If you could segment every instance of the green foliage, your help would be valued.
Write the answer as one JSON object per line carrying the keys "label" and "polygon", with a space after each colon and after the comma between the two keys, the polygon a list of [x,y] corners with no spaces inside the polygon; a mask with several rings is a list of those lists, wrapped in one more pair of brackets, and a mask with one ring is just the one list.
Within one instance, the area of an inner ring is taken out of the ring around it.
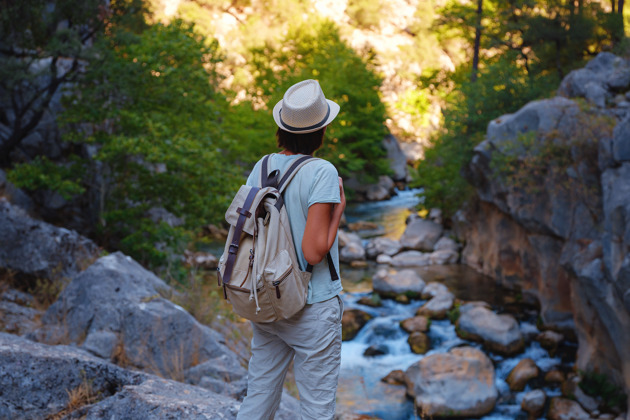
{"label": "green foliage", "polygon": [[601,397],[604,401],[607,408],[621,409],[622,411],[626,409],[626,396],[622,388],[613,383],[607,375],[595,372],[580,372],[582,378],[578,386],[586,393],[594,397]]}
{"label": "green foliage", "polygon": [[406,90],[401,96],[396,104],[396,108],[410,115],[416,126],[421,127],[427,127],[429,124],[429,113],[431,105],[431,100],[426,90],[420,90],[416,88]]}
{"label": "green foliage", "polygon": [[44,156],[38,156],[33,161],[16,165],[8,174],[8,179],[19,188],[23,188],[32,191],[46,189],[56,191],[66,199],[70,199],[74,196],[85,192],[85,188],[82,184],[82,179],[85,173],[85,167],[75,156],[67,165],[59,165],[53,162]]}
{"label": "green foliage", "polygon": [[[380,80],[360,57],[340,39],[338,30],[332,22],[322,20],[314,22],[305,22],[291,28],[278,49],[270,45],[254,50],[252,62],[257,86],[262,100],[270,108],[281,99],[287,88],[301,80],[312,78],[318,79],[326,96],[339,104],[341,109],[335,121],[326,129],[327,140],[318,155],[332,162],[343,176],[356,174],[368,181],[373,181],[380,175],[389,171],[382,143],[385,133],[385,109],[378,92]],[[269,113],[268,122],[271,132],[275,132],[272,119]]]}
{"label": "green foliage", "polygon": [[[231,143],[224,135],[221,123],[227,104],[224,96],[217,92],[218,77],[213,67],[220,58],[216,42],[209,42],[195,32],[191,26],[176,20],[169,25],[156,24],[138,35],[120,28],[102,41],[102,60],[89,67],[77,96],[68,99],[62,120],[70,131],[65,138],[70,141],[94,143],[98,148],[97,159],[104,163],[109,180],[103,207],[101,237],[108,246],[119,247],[140,260],[155,264],[164,261],[172,246],[181,242],[167,239],[171,234],[175,238],[180,236],[179,231],[149,222],[147,210],[153,207],[162,207],[184,220],[186,228],[191,229],[209,222],[219,221],[240,181],[238,171],[230,162],[236,159]],[[155,241],[167,243],[165,250],[156,249]]]}
{"label": "green foliage", "polygon": [[448,311],[447,312],[447,317],[452,324],[456,324],[460,316],[460,309],[461,303],[459,302],[455,302],[452,308]]}
{"label": "green foliage", "polygon": [[[514,60],[514,53],[508,53],[487,64],[480,72],[477,82],[468,81],[469,68],[461,68],[452,78],[457,86],[446,97],[447,103],[444,110],[444,126],[431,140],[429,145],[425,150],[425,158],[418,166],[412,185],[424,188],[424,208],[441,207],[447,217],[451,217],[471,195],[472,189],[460,173],[471,159],[474,146],[483,140],[487,124],[493,119],[505,114],[514,112],[529,101],[540,97],[551,91],[558,81],[554,74],[531,75]],[[439,85],[439,81],[427,79],[423,83]]]}

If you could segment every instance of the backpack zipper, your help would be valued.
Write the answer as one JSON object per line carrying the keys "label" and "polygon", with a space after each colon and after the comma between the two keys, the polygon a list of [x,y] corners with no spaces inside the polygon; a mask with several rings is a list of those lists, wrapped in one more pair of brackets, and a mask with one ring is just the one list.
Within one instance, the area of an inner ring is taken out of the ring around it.
{"label": "backpack zipper", "polygon": [[276,296],[279,300],[281,297],[279,286],[282,282],[286,279],[293,269],[292,265],[285,273],[283,273],[281,277],[277,280],[272,282],[272,286],[274,286],[276,290]]}

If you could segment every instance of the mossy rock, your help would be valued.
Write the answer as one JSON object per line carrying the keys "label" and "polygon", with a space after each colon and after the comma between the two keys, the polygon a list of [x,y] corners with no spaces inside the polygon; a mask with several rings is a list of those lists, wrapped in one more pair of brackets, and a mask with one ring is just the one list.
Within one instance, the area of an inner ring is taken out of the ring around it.
{"label": "mossy rock", "polygon": [[354,339],[363,326],[373,317],[371,315],[365,312],[358,309],[352,309],[344,311],[342,319],[342,341],[348,341]]}

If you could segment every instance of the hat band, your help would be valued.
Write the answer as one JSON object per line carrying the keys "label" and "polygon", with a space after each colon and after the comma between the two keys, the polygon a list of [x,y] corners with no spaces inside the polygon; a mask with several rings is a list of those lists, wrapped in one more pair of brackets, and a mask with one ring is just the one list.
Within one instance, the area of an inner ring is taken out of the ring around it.
{"label": "hat band", "polygon": [[327,103],[328,110],[325,116],[319,123],[306,127],[294,127],[285,123],[282,118],[282,109],[279,110],[279,115],[280,121],[284,127],[285,128],[289,130],[296,131],[302,131],[316,129],[323,126],[324,124],[327,120],[330,114],[330,105]]}

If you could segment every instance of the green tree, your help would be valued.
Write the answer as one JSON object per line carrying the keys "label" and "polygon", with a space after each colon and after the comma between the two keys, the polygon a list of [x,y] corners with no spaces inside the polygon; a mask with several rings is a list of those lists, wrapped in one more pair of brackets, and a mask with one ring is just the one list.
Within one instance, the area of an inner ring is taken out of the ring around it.
{"label": "green tree", "polygon": [[[388,164],[382,144],[386,131],[384,124],[385,118],[385,109],[378,92],[380,79],[368,68],[368,64],[340,39],[338,30],[333,22],[322,20],[293,26],[277,48],[269,44],[253,51],[252,64],[256,87],[260,90],[260,98],[271,108],[282,96],[288,87],[299,81],[311,78],[318,79],[326,95],[340,105],[341,110],[335,121],[326,132],[327,140],[319,155],[335,164],[342,176],[357,175],[366,182],[374,181],[378,175],[388,173]],[[269,115],[269,128],[264,128],[274,133],[273,121]]]}

